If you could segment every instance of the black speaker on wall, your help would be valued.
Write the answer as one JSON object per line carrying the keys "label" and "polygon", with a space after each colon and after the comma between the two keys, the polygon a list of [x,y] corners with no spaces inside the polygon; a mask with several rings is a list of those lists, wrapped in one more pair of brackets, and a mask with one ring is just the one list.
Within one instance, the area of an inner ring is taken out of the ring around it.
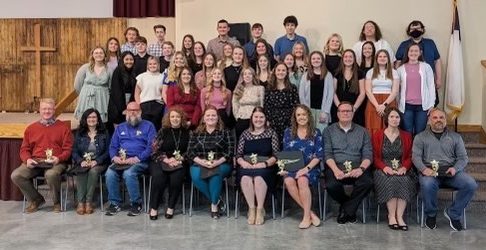
{"label": "black speaker on wall", "polygon": [[251,27],[249,23],[231,23],[230,25],[229,23],[230,30],[228,34],[231,37],[235,38],[239,41],[242,46],[251,40],[251,33],[250,29]]}

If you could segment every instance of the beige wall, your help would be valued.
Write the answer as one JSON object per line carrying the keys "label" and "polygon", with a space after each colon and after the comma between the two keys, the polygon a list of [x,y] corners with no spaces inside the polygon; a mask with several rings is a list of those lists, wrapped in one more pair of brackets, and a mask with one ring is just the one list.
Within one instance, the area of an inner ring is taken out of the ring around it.
{"label": "beige wall", "polygon": [[[147,39],[149,44],[155,42],[156,38],[153,30],[153,26],[157,24],[163,24],[166,28],[166,34],[165,39],[169,41],[175,41],[176,34],[175,29],[175,18],[129,18],[128,21],[128,26],[136,27],[139,31],[141,36],[143,36]],[[125,40],[122,37],[121,40]]]}
{"label": "beige wall", "polygon": [[[452,16],[451,0],[417,0],[399,1],[369,0],[365,1],[357,0],[336,1],[332,0],[268,0],[264,1],[258,0],[213,0],[209,1],[199,0],[181,0],[176,2],[176,16],[175,20],[176,44],[180,44],[183,35],[189,33],[194,35],[196,39],[206,42],[217,35],[216,28],[216,22],[223,17],[230,22],[261,22],[264,26],[266,39],[273,44],[276,38],[284,34],[284,29],[282,23],[284,17],[292,14],[298,17],[299,22],[298,33],[307,37],[311,50],[321,50],[327,37],[334,32],[340,33],[343,37],[345,47],[349,48],[357,41],[362,23],[369,19],[376,21],[380,26],[386,40],[390,43],[395,51],[400,42],[406,38],[404,31],[407,24],[414,19],[420,19],[425,23],[427,31],[425,36],[434,38],[444,61],[443,71],[445,72]],[[459,0],[465,63],[466,99],[464,111],[459,120],[460,124],[486,124],[486,106],[482,100],[483,93],[482,76],[479,59],[486,59],[486,51],[483,46],[486,42],[486,33],[482,24],[486,23],[486,1],[476,0]]]}

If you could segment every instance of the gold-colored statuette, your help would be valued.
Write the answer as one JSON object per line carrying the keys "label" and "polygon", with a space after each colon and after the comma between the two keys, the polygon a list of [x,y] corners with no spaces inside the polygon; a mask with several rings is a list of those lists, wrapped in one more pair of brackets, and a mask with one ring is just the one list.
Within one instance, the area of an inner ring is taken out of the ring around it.
{"label": "gold-colored statuette", "polygon": [[54,158],[53,160],[53,149],[49,148],[45,150],[46,159],[45,162],[49,162],[47,163],[53,162]]}
{"label": "gold-colored statuette", "polygon": [[118,152],[119,156],[123,162],[124,161],[125,161],[127,157],[126,153],[126,149],[120,148]]}
{"label": "gold-colored statuette", "polygon": [[400,166],[400,161],[395,158],[392,160],[391,159],[392,168],[394,171],[398,171],[398,170]]}
{"label": "gold-colored statuette", "polygon": [[431,162],[431,167],[434,173],[433,172],[434,177],[437,177],[438,175],[439,166],[439,162],[434,159],[434,160],[431,161],[430,164]]}
{"label": "gold-colored statuette", "polygon": [[91,152],[85,152],[83,156],[83,157],[87,164],[91,164],[91,162],[93,159],[94,154]]}
{"label": "gold-colored statuette", "polygon": [[173,154],[174,158],[178,161],[181,161],[182,160],[182,156],[180,152],[180,150],[175,150]]}
{"label": "gold-colored statuette", "polygon": [[344,165],[346,174],[348,174],[352,171],[353,167],[352,166],[352,162],[350,161],[346,161],[342,164]]}
{"label": "gold-colored statuette", "polygon": [[212,164],[214,160],[215,156],[215,152],[211,151],[208,153],[207,160],[210,161],[208,162]]}
{"label": "gold-colored statuette", "polygon": [[255,165],[256,163],[257,165],[258,159],[258,154],[254,153],[253,152],[250,156],[250,160],[251,164]]}
{"label": "gold-colored statuette", "polygon": [[280,173],[284,171],[285,171],[285,165],[287,164],[291,164],[299,161],[299,159],[281,159],[277,161],[277,165],[279,169],[279,172],[277,173]]}

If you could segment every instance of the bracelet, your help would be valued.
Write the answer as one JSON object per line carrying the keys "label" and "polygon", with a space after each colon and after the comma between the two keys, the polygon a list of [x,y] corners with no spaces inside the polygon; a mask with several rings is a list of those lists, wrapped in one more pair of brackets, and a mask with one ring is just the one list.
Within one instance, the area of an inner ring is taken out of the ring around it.
{"label": "bracelet", "polygon": [[266,161],[262,162],[265,164],[265,167],[268,167],[268,162]]}
{"label": "bracelet", "polygon": [[365,172],[367,168],[366,168],[362,166],[360,166],[359,169],[361,169],[363,173]]}
{"label": "bracelet", "polygon": [[388,105],[388,103],[384,102],[383,104],[386,108]]}
{"label": "bracelet", "polygon": [[306,166],[306,167],[309,172],[312,168],[310,166]]}

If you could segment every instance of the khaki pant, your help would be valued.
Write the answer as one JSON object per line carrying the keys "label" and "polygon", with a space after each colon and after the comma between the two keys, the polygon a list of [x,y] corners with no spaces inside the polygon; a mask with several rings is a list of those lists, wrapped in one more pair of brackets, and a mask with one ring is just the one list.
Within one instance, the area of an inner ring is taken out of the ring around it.
{"label": "khaki pant", "polygon": [[46,180],[47,185],[49,186],[52,193],[52,199],[55,205],[60,203],[61,174],[66,170],[66,164],[60,164],[54,165],[51,169],[29,168],[26,164],[22,164],[16,169],[12,172],[11,177],[14,184],[18,186],[28,201],[40,201],[42,198],[41,194],[36,190],[33,184],[32,179],[43,174]]}

